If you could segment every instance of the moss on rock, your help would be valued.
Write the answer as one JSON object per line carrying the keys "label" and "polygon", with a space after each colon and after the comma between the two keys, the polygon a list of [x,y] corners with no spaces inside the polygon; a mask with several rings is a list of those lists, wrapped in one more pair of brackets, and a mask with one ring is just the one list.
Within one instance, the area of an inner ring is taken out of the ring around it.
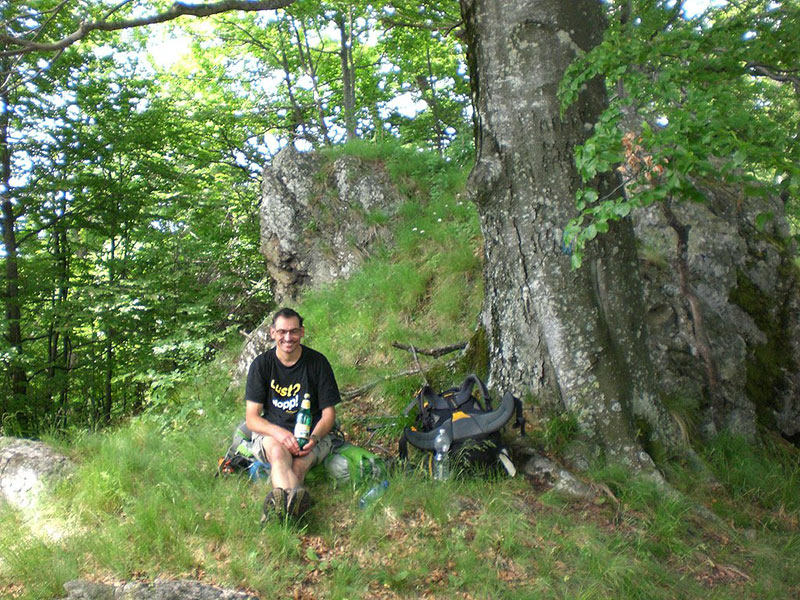
{"label": "moss on rock", "polygon": [[[787,384],[786,374],[795,370],[790,338],[789,315],[785,304],[780,297],[770,297],[748,278],[740,269],[737,274],[737,285],[729,295],[729,299],[750,315],[767,339],[766,343],[755,346],[749,354],[746,364],[746,393],[755,406],[758,419],[761,424],[771,428],[775,428],[774,411],[780,409],[780,399]],[[796,265],[790,260],[784,260],[779,269],[779,277],[800,279]]]}

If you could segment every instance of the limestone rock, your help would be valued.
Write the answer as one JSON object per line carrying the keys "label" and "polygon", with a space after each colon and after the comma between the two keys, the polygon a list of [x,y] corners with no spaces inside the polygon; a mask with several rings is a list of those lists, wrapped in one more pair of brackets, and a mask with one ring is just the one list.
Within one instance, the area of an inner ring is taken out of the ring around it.
{"label": "limestone rock", "polygon": [[351,275],[362,263],[376,242],[389,240],[388,229],[375,223],[395,213],[402,199],[379,163],[344,155],[328,165],[316,153],[301,153],[290,145],[280,151],[263,171],[260,215],[261,229],[261,247],[273,285],[273,294],[278,305],[294,301],[300,292]]}
{"label": "limestone rock", "polygon": [[0,496],[11,505],[19,509],[36,509],[43,492],[47,490],[47,486],[69,474],[73,467],[72,463],[66,456],[62,455],[46,444],[41,442],[14,438],[0,438]]}
{"label": "limestone rock", "polygon": [[[301,292],[351,275],[363,262],[375,245],[391,239],[389,229],[378,223],[396,213],[403,199],[379,163],[345,155],[327,165],[316,153],[301,153],[292,146],[287,146],[273,158],[272,164],[263,170],[260,216],[261,226],[261,249],[266,261],[276,303],[282,305],[293,302]],[[249,334],[236,364],[234,378],[239,379],[246,374],[252,360],[270,346],[268,320]]]}
{"label": "limestone rock", "polygon": [[271,343],[271,339],[269,333],[270,320],[268,319],[248,335],[243,348],[237,358],[234,370],[234,379],[239,380],[247,374],[250,365],[255,358],[269,347]]}
{"label": "limestone rock", "polygon": [[90,582],[83,580],[77,580],[65,583],[64,587],[68,594],[63,600],[258,600],[258,598],[242,592],[222,589],[195,581],[187,580],[174,581],[157,579],[152,583],[131,582],[117,586]]}
{"label": "limestone rock", "polygon": [[[748,196],[738,189],[720,184],[699,186],[708,201],[704,203],[683,202],[675,211],[682,224],[690,226],[688,262],[692,287],[699,300],[726,407],[725,428],[751,437],[756,431],[757,413],[771,421],[787,438],[800,433],[800,284],[793,260],[793,249],[781,199]],[[668,225],[658,205],[634,213],[635,232],[639,241],[651,355],[655,361],[662,392],[670,398],[703,398],[707,379],[696,345],[691,314],[680,289],[676,266],[676,234]],[[704,432],[713,433],[710,413],[706,410],[699,425]],[[759,214],[772,213],[772,218],[759,228]]]}

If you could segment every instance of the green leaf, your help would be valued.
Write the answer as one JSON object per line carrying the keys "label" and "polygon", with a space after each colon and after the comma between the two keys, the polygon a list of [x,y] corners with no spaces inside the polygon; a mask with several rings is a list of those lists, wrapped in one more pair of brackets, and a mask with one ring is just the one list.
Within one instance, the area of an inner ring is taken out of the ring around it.
{"label": "green leaf", "polygon": [[758,230],[763,232],[765,227],[768,222],[774,218],[774,214],[771,212],[763,212],[758,214],[756,218],[755,225]]}
{"label": "green leaf", "polygon": [[396,583],[401,583],[408,579],[411,575],[410,571],[404,569],[400,571],[396,572],[391,575],[391,579]]}
{"label": "green leaf", "polygon": [[614,211],[617,217],[623,218],[629,215],[631,211],[631,205],[626,202],[621,202],[615,206]]}

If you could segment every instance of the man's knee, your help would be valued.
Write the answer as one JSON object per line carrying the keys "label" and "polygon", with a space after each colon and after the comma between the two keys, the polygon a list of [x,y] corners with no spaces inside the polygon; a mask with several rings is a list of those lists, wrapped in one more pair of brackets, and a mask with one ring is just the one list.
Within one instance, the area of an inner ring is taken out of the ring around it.
{"label": "man's knee", "polygon": [[266,436],[262,438],[262,445],[263,453],[268,462],[272,465],[282,463],[291,463],[293,458],[290,452],[283,446],[270,437]]}

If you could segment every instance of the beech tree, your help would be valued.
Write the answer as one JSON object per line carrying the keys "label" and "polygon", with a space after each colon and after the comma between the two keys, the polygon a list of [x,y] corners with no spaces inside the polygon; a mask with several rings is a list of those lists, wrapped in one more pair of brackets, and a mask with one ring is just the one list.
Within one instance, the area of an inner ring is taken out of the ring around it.
{"label": "beech tree", "polygon": [[[461,0],[477,124],[477,158],[468,185],[479,211],[485,246],[485,302],[481,318],[489,349],[490,376],[494,385],[563,406],[577,417],[584,439],[610,457],[650,471],[654,464],[643,450],[634,421],[648,423],[649,445],[681,453],[676,427],[661,404],[646,347],[645,328],[631,222],[619,221],[605,237],[586,248],[583,267],[575,270],[563,244],[564,227],[574,215],[574,198],[582,183],[573,158],[574,148],[585,141],[606,105],[604,82],[599,77],[587,82],[576,101],[564,114],[556,92],[567,68],[579,53],[587,52],[602,40],[604,17],[601,3],[591,0],[574,2],[510,0],[500,3],[489,0]],[[617,182],[608,176],[597,184],[611,190]]]}

